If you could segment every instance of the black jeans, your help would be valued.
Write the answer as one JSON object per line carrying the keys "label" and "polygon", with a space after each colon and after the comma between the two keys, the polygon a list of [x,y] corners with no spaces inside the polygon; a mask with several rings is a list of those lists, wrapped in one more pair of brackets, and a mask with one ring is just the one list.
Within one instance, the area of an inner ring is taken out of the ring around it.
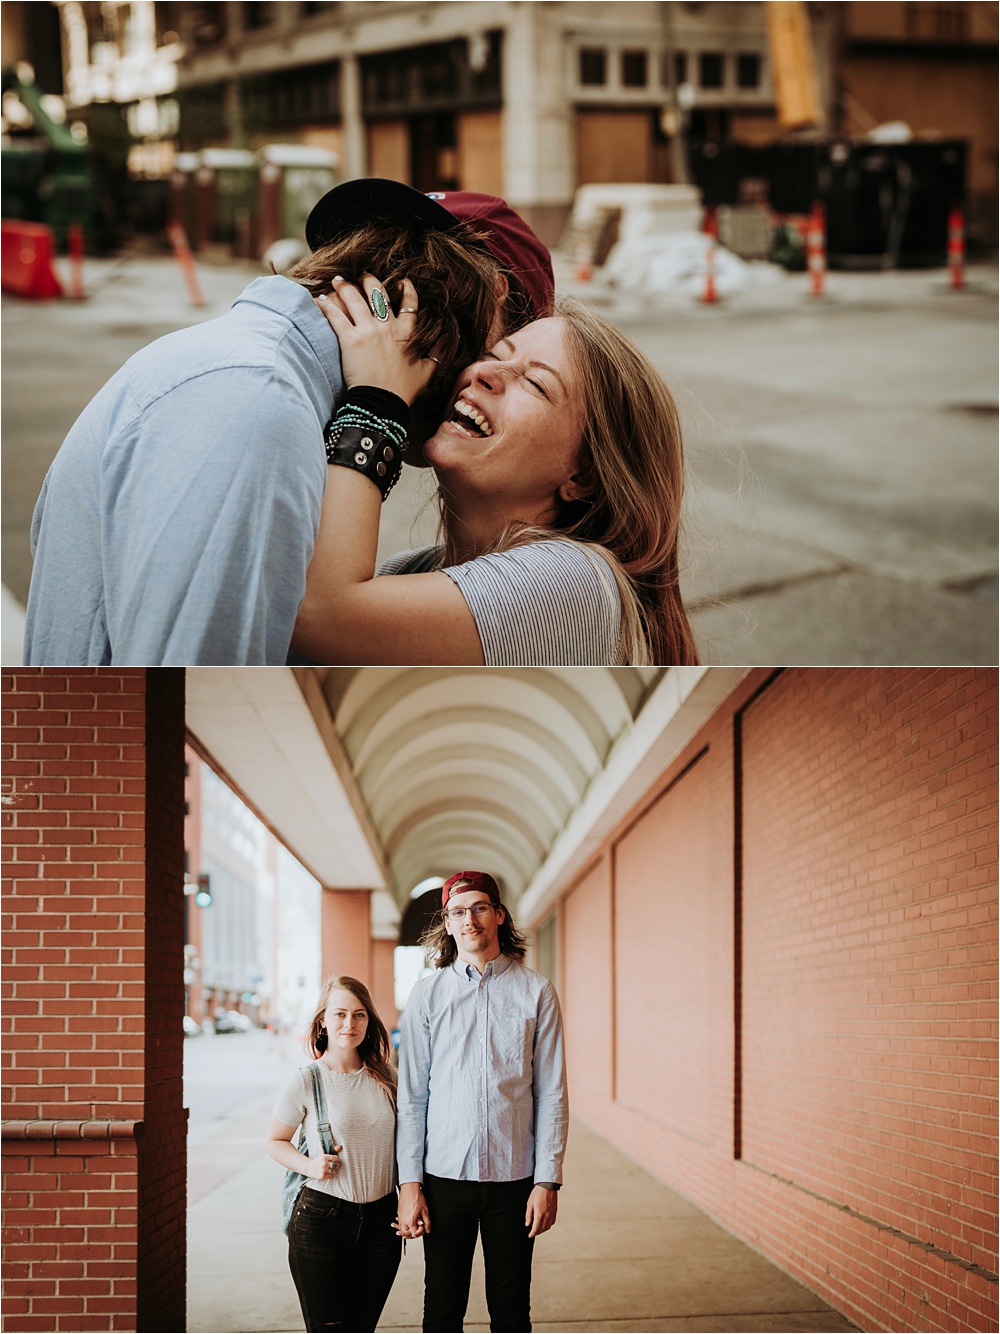
{"label": "black jeans", "polygon": [[395,1192],[373,1203],[356,1204],[304,1186],[295,1204],[288,1230],[289,1262],[307,1331],[374,1331],[386,1301],[400,1263],[401,1241],[391,1226],[397,1215],[397,1197]]}
{"label": "black jeans", "polygon": [[533,1187],[532,1177],[513,1182],[471,1182],[425,1176],[424,1191],[430,1215],[430,1233],[424,1237],[425,1277],[423,1331],[461,1331],[468,1302],[477,1232],[482,1236],[487,1301],[492,1331],[526,1334],[530,1331],[530,1286],[533,1243],[525,1223],[527,1201]]}

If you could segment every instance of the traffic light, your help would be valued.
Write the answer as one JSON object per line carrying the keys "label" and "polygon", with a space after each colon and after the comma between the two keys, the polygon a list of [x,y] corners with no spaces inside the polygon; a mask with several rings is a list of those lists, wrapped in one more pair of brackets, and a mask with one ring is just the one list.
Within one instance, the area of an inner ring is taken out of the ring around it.
{"label": "traffic light", "polygon": [[210,877],[208,873],[202,873],[197,876],[197,890],[195,894],[195,904],[203,909],[212,905],[212,896],[210,884]]}

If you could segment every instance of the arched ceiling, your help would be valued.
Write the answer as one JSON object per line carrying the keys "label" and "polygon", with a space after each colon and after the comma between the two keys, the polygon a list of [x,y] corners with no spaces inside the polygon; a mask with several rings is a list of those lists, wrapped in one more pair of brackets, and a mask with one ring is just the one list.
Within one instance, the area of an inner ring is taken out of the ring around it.
{"label": "arched ceiling", "polygon": [[489,869],[501,879],[508,901],[516,902],[547,856],[554,841],[604,765],[617,738],[632,727],[645,699],[665,669],[356,668],[319,671],[322,689],[362,793],[377,828],[399,892],[404,895],[425,878],[471,868]]}
{"label": "arched ceiling", "polygon": [[501,881],[506,901],[536,915],[669,763],[744,673],[742,669],[714,668],[196,668],[188,670],[188,728],[200,748],[326,887],[374,889],[373,931],[391,935],[417,884],[462,869],[487,869]]}

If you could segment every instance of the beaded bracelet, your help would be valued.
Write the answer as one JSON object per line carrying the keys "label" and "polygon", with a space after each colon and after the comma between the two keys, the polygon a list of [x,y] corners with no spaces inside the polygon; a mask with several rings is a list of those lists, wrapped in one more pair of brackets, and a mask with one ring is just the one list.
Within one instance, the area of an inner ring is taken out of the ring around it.
{"label": "beaded bracelet", "polygon": [[408,435],[405,429],[396,422],[378,416],[365,408],[354,405],[347,405],[336,413],[326,432],[326,456],[329,464],[348,467],[365,474],[379,489],[383,502],[399,478]]}

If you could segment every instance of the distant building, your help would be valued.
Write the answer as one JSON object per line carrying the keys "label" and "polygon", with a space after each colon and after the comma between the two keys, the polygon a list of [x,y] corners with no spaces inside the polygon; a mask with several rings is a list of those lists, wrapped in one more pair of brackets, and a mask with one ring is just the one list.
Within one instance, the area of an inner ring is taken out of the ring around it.
{"label": "distant building", "polygon": [[[135,142],[131,166],[140,175],[169,177],[179,154],[219,148],[253,151],[268,143],[292,143],[335,152],[341,177],[369,174],[399,178],[423,190],[462,188],[502,194],[552,243],[560,236],[576,187],[597,182],[670,182],[686,176],[685,146],[731,142],[763,145],[789,133],[779,118],[770,23],[779,6],[759,3],[535,2],[501,0],[239,3],[105,3],[57,0],[62,22],[65,95],[70,112],[86,119],[102,103],[122,104]],[[997,3],[816,3],[795,7],[807,16],[818,96],[816,123],[794,130],[797,137],[864,136],[878,124],[903,120],[917,136],[967,140],[971,211],[983,238],[995,233],[997,182],[996,80]],[[5,26],[16,27],[13,10],[43,7],[6,3]]]}
{"label": "distant building", "polygon": [[[320,980],[320,885],[234,792],[190,747],[186,752],[185,853],[188,881],[185,896],[185,985],[187,1014],[200,1023],[233,1008],[261,1025],[278,1023],[301,1030],[309,1021]],[[199,902],[199,883],[208,901]]]}

